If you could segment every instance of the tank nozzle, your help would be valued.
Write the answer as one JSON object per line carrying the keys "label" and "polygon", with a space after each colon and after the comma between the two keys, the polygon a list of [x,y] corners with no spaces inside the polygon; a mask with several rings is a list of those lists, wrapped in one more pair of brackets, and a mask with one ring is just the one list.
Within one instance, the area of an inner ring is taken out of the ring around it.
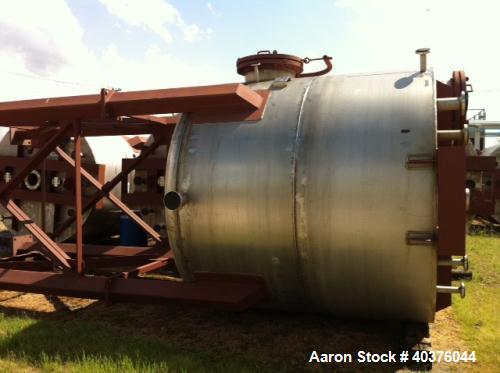
{"label": "tank nozzle", "polygon": [[420,72],[422,73],[426,71],[427,71],[427,54],[430,53],[430,48],[420,48],[416,50],[415,53],[420,55]]}
{"label": "tank nozzle", "polygon": [[164,203],[166,208],[170,210],[176,210],[182,206],[186,201],[186,197],[182,194],[175,191],[170,191],[165,194],[164,199]]}
{"label": "tank nozzle", "polygon": [[457,287],[453,286],[449,286],[437,285],[436,288],[438,293],[447,293],[451,294],[455,293],[460,294],[461,298],[464,298],[466,294],[465,288],[465,284],[463,282]]}

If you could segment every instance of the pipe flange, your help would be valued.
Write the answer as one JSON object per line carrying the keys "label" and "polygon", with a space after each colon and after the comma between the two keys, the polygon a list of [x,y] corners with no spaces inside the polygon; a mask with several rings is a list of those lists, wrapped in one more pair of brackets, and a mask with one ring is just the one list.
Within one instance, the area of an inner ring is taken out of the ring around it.
{"label": "pipe flange", "polygon": [[40,187],[41,183],[41,175],[39,171],[38,170],[34,170],[24,178],[24,183],[25,187],[29,190],[36,190]]}

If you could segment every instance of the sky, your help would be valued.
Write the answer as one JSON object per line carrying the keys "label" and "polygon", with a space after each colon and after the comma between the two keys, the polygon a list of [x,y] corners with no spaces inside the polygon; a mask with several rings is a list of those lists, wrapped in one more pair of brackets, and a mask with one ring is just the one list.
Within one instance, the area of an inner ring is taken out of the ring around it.
{"label": "sky", "polygon": [[[430,47],[429,63],[440,80],[447,81],[453,70],[465,70],[475,91],[470,96],[469,108],[486,109],[487,119],[500,120],[500,78],[497,67],[500,60],[500,30],[497,25],[500,12],[500,2],[493,0],[270,0],[237,1],[229,0],[0,0],[0,101],[44,97],[97,93],[100,87],[119,88],[125,90],[149,89],[223,83],[243,80],[236,73],[235,62],[237,58],[263,50],[274,50],[303,57],[319,57],[325,54],[333,56],[334,74],[418,69],[418,57],[413,53],[417,48]],[[315,71],[320,66],[311,64],[307,68]]]}

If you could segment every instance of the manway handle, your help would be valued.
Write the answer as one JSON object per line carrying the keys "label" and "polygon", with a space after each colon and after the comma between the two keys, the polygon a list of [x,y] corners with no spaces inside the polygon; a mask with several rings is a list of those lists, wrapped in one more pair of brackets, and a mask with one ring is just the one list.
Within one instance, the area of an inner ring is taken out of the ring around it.
{"label": "manway handle", "polygon": [[314,61],[323,60],[326,66],[324,69],[315,72],[307,73],[302,73],[295,76],[298,78],[309,77],[313,77],[322,75],[326,74],[332,70],[333,66],[331,61],[332,57],[325,55],[323,57],[310,59],[311,58],[306,57],[302,60],[306,65],[312,61]]}

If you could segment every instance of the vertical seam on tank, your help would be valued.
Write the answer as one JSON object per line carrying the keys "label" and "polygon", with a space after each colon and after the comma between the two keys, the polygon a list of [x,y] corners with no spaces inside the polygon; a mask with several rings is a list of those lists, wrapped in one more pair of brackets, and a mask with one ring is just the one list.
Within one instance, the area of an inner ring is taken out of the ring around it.
{"label": "vertical seam on tank", "polygon": [[[180,136],[181,140],[176,150],[175,169],[173,173],[175,178],[172,184],[174,190],[178,190],[179,186],[179,181],[180,165],[184,147],[185,147],[191,128],[191,124],[189,121],[189,115],[187,115],[182,117],[182,118],[178,125],[181,132]],[[176,236],[175,241],[176,251],[182,254],[177,258],[184,274],[183,277],[187,277],[188,280],[192,280],[192,274],[187,263],[186,256],[184,250],[184,245],[182,244],[181,225],[180,221],[179,210],[172,211],[175,217],[175,234]],[[173,246],[171,249],[174,250]]]}
{"label": "vertical seam on tank", "polygon": [[299,247],[297,215],[297,202],[296,198],[297,188],[297,173],[298,153],[300,152],[301,140],[301,131],[303,119],[303,114],[305,103],[307,99],[310,88],[315,79],[314,78],[310,80],[305,88],[300,105],[297,120],[297,124],[295,130],[295,136],[292,157],[292,192],[293,214],[293,238],[295,250],[297,257],[297,267],[298,271],[297,275],[302,292],[303,299],[309,298],[303,269],[301,253]]}
{"label": "vertical seam on tank", "polygon": [[[179,179],[182,157],[183,159],[184,151],[192,128],[191,117],[188,113],[185,120],[186,125],[182,140],[180,145],[178,158],[178,162],[176,170],[176,178],[175,182],[176,190],[179,191]],[[182,257],[184,269],[186,271],[189,273],[189,277],[192,278],[193,276],[192,272],[188,263],[186,255],[181,226],[180,209],[176,210],[177,220],[177,227],[178,237],[177,241],[180,245],[182,249],[183,256]]]}

